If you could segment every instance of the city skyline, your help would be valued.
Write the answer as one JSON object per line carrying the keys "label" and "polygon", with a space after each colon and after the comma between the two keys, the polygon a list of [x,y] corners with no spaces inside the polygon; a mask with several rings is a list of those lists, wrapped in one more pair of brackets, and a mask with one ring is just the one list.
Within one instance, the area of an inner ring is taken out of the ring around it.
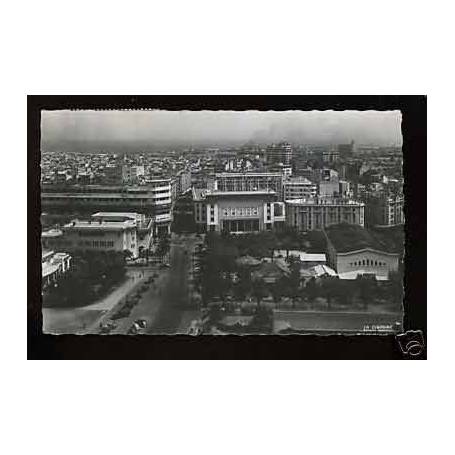
{"label": "city skyline", "polygon": [[133,149],[167,147],[189,145],[200,146],[235,145],[247,143],[268,143],[286,141],[293,143],[319,144],[324,145],[349,142],[353,140],[359,144],[386,146],[393,145],[402,146],[401,125],[401,113],[397,111],[217,111],[169,111],[161,110],[139,111],[100,111],[84,110],[78,111],[61,110],[57,111],[41,111],[41,148],[46,151],[94,151],[101,148],[114,150],[127,145]]}

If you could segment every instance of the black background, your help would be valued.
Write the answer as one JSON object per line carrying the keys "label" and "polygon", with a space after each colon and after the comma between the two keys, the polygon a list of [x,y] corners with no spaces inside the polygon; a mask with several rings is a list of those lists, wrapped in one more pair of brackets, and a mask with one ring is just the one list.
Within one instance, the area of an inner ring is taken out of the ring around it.
{"label": "black background", "polygon": [[[27,285],[28,359],[405,359],[394,336],[357,335],[353,336],[339,335],[322,336],[310,335],[284,336],[206,336],[197,337],[179,336],[149,336],[43,335],[42,330],[41,296],[40,157],[40,109],[139,109],[158,108],[172,110],[216,110],[220,109],[241,110],[314,110],[371,110],[402,110],[403,153],[404,159],[406,235],[404,321],[404,330],[422,330],[427,345],[427,260],[426,231],[427,209],[427,109],[425,96],[266,96],[28,96],[28,154],[27,161],[28,191]],[[426,349],[417,359],[426,359]]]}

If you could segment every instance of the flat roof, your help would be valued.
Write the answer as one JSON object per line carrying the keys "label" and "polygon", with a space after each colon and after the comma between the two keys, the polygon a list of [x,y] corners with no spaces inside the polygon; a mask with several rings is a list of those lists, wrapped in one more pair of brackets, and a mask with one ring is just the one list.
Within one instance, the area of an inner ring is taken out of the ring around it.
{"label": "flat roof", "polygon": [[282,177],[282,173],[266,172],[249,172],[241,173],[227,172],[223,172],[221,173],[217,173],[216,172],[215,177],[252,177],[252,176],[256,177],[260,176],[267,177]]}
{"label": "flat roof", "polygon": [[276,192],[272,190],[268,190],[246,191],[213,191],[207,190],[206,197],[215,196],[215,197],[222,196],[234,197],[241,196],[257,196],[272,195],[276,195]]}
{"label": "flat roof", "polygon": [[[288,250],[289,256],[295,256],[299,257],[300,261],[305,262],[326,262],[326,255],[322,253],[307,253],[303,251],[295,250]],[[288,251],[285,250],[274,250],[274,256],[281,256],[285,257]]]}
{"label": "flat roof", "polygon": [[132,220],[118,221],[105,221],[101,222],[95,221],[82,221],[76,220],[72,222],[65,225],[64,229],[68,230],[75,229],[100,230],[118,230],[129,229],[133,228],[137,226],[136,221]]}
{"label": "flat roof", "polygon": [[318,198],[301,198],[299,199],[291,199],[285,200],[286,204],[293,205],[303,205],[301,206],[309,205],[313,206],[317,205],[318,206],[364,206],[364,203],[352,200],[344,199],[334,199],[328,198],[324,199]]}
{"label": "flat roof", "polygon": [[294,177],[282,183],[285,185],[289,185],[308,184],[315,185],[316,187],[316,184],[312,182],[308,179],[306,177],[300,176],[302,177]]}
{"label": "flat roof", "polygon": [[61,236],[63,234],[61,230],[59,229],[50,229],[50,230],[42,232],[41,236],[45,238],[52,238]]}
{"label": "flat roof", "polygon": [[93,217],[123,217],[132,219],[136,219],[137,217],[141,215],[141,214],[134,212],[98,212],[91,215]]}

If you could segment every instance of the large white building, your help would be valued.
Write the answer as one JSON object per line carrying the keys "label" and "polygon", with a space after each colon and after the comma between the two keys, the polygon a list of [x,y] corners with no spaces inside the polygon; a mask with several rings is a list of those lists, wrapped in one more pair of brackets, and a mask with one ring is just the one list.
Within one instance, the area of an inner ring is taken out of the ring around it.
{"label": "large white building", "polygon": [[59,229],[51,229],[42,233],[42,244],[44,248],[71,251],[115,251],[120,252],[129,249],[135,258],[141,249],[146,250],[150,248],[153,237],[154,220],[146,217],[142,214],[126,212],[99,212],[92,215],[89,220],[74,220]]}
{"label": "large white building", "polygon": [[130,251],[133,258],[138,257],[139,253],[137,230],[137,225],[135,220],[129,219],[122,221],[105,221],[101,219],[97,220],[75,220],[66,225],[62,228],[63,236],[67,244],[66,248],[72,251],[118,251],[116,252]]}
{"label": "large white building", "polygon": [[152,179],[146,185],[126,187],[121,185],[75,185],[64,187],[56,185],[47,185],[42,187],[41,199],[42,209],[49,217],[77,217],[91,214],[97,211],[116,212],[133,212],[144,213],[146,217],[154,219],[154,227],[157,236],[169,232],[172,219],[171,179]]}
{"label": "large white building", "polygon": [[270,190],[250,191],[213,191],[207,190],[203,191],[194,189],[193,194],[195,206],[195,222],[201,231],[241,233],[271,230],[279,224],[285,224],[284,202],[277,202],[276,193]]}
{"label": "large white building", "polygon": [[71,256],[64,252],[60,252],[56,253],[52,251],[42,249],[42,287],[45,288],[53,284],[57,283],[58,279],[64,274],[71,268]]}
{"label": "large white building", "polygon": [[297,229],[299,231],[308,231],[316,229],[321,229],[331,225],[345,222],[346,223],[356,224],[360,226],[364,226],[364,214],[365,206],[363,203],[346,199],[323,198],[315,197],[317,198],[289,200],[286,201],[286,224],[290,227]]}

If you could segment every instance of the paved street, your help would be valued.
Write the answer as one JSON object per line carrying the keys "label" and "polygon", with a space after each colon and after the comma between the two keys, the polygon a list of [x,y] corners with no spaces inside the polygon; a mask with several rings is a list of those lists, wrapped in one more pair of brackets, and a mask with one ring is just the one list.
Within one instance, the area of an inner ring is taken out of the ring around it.
{"label": "paved street", "polygon": [[[146,329],[142,330],[140,334],[165,334],[186,333],[194,312],[188,305],[189,296],[188,283],[188,275],[191,265],[191,255],[196,244],[202,241],[193,236],[172,236],[170,252],[170,268],[159,268],[158,276],[145,292],[143,292],[140,300],[133,308],[129,316],[116,321],[117,327],[109,333],[114,334],[125,334],[136,319],[144,319],[147,323]],[[155,272],[157,268],[140,268],[135,276],[130,281],[128,290],[120,295],[114,296],[110,295],[107,299],[116,303],[120,302],[127,294],[133,295],[147,278]],[[99,333],[99,323],[107,321],[118,310],[119,306],[114,304],[101,317],[96,319],[84,333]]]}
{"label": "paved street", "polygon": [[126,276],[125,280],[117,285],[108,295],[92,304],[75,308],[43,307],[42,311],[43,317],[43,330],[47,333],[63,334],[68,333],[75,333],[79,334],[90,333],[94,331],[93,327],[98,327],[99,321],[105,318],[108,313],[139,283],[141,275],[145,273],[145,278],[154,271],[150,269],[146,270],[137,268],[128,268],[126,272]]}
{"label": "paved street", "polygon": [[187,317],[184,317],[189,308],[188,274],[191,266],[192,253],[197,243],[202,242],[193,235],[186,235],[182,236],[173,236],[171,247],[169,275],[161,291],[161,296],[162,303],[155,319],[147,330],[148,334],[165,334],[186,333],[187,325]]}

